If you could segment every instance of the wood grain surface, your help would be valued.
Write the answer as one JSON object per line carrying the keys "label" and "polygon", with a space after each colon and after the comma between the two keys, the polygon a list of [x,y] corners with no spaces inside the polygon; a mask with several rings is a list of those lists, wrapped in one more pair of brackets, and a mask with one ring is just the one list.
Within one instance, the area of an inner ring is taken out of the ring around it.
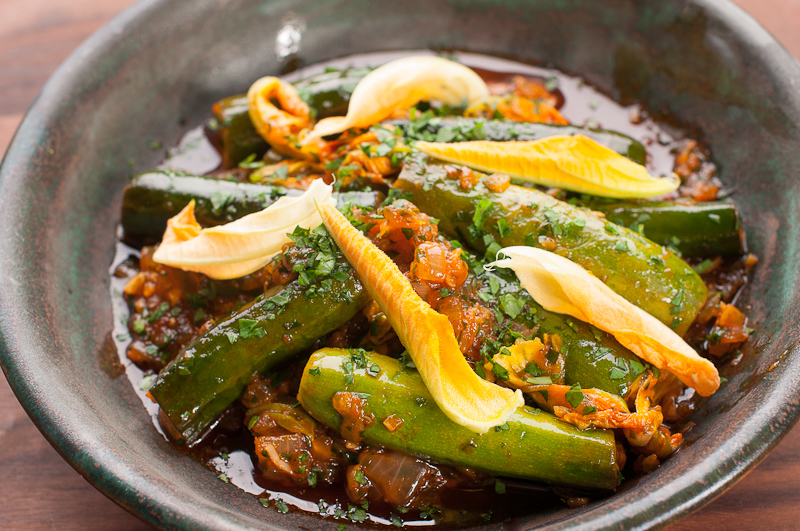
{"label": "wood grain surface", "polygon": [[[4,378],[0,377],[0,530],[137,530],[150,528],[96,490],[69,466],[40,434],[18,403]],[[134,0],[0,0],[0,153],[4,152],[22,116],[45,81],[74,48],[99,27],[130,4]],[[800,529],[800,425],[794,429],[760,465],[724,495],[670,528],[675,531],[722,529]],[[795,56],[800,57],[800,0],[736,0],[739,4],[770,30]]]}

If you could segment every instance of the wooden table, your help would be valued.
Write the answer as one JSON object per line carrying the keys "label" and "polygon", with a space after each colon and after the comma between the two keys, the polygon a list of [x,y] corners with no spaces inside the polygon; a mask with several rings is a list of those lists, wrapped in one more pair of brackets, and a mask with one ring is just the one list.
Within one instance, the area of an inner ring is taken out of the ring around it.
{"label": "wooden table", "polygon": [[[0,530],[79,530],[140,530],[150,528],[105,497],[77,474],[44,439],[21,408],[4,378],[0,377]],[[134,0],[0,0],[0,153],[4,152],[22,116],[47,78],[77,45],[108,20],[130,4]],[[793,429],[764,462],[724,495],[671,528],[675,530],[741,529],[800,529],[800,425]],[[800,57],[800,0],[737,0],[740,5],[751,13],[778,37],[794,55]]]}

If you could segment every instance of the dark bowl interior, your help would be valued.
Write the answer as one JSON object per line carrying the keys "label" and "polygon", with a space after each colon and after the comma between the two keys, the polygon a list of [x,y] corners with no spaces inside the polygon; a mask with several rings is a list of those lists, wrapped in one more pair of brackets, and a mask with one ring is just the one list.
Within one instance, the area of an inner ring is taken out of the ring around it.
{"label": "dark bowl interior", "polygon": [[407,0],[402,2],[351,0],[199,0],[191,2],[148,0],[134,6],[88,40],[53,76],[24,120],[4,160],[0,181],[0,360],[16,395],[44,435],[81,474],[114,500],[157,527],[186,529],[336,529],[340,523],[302,514],[282,515],[262,507],[253,497],[221,481],[159,437],[127,380],[107,375],[107,362],[114,359],[108,270],[114,251],[122,188],[131,174],[155,166],[159,155],[147,148],[155,139],[168,145],[207,116],[210,104],[222,96],[243,91],[260,75],[285,71],[290,65],[275,54],[276,35],[289,16],[302,31],[294,61],[306,64],[366,51],[447,48],[504,56],[577,74],[621,102],[639,102],[654,115],[667,114],[710,147],[723,179],[736,187],[752,249],[761,259],[746,299],[757,330],[739,367],[722,369],[729,381],[697,411],[687,447],[654,472],[611,497],[572,511],[558,508],[511,522],[506,528],[655,527],[666,524],[720,494],[765,455],[797,419],[800,357],[796,356],[800,313],[798,254],[800,198],[800,67],[767,32],[731,3],[718,0],[655,2],[632,0]]}

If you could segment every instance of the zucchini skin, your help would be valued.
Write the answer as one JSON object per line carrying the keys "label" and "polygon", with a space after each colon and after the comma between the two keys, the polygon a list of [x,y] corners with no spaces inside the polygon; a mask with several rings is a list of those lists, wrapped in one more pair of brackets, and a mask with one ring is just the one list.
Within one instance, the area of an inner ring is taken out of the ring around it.
{"label": "zucchini skin", "polygon": [[[127,236],[136,239],[160,239],[165,231],[168,220],[179,213],[191,200],[195,200],[195,217],[202,226],[214,226],[230,222],[268,207],[282,195],[299,196],[304,191],[260,184],[241,183],[206,177],[176,174],[172,172],[156,171],[141,174],[133,178],[125,189],[122,204],[122,226]],[[365,206],[374,206],[379,196],[374,192],[349,192],[337,195],[340,205],[348,201]],[[222,204],[221,208],[214,208],[215,200],[218,205]]]}
{"label": "zucchini skin", "polygon": [[[121,224],[127,235],[136,238],[160,238],[166,228],[167,220],[179,213],[191,200],[195,200],[195,217],[202,226],[214,226],[230,222],[265,208],[290,191],[280,187],[249,184],[197,176],[175,174],[171,172],[154,171],[136,175],[126,187],[123,195]],[[222,207],[215,209],[212,198]],[[294,191],[298,195],[303,191]]]}
{"label": "zucchini skin", "polygon": [[246,94],[241,94],[222,99],[213,105],[212,110],[214,117],[219,125],[217,130],[221,144],[222,167],[229,169],[236,168],[238,164],[254,153],[258,160],[268,151],[269,145],[257,132],[249,116],[249,106]]}
{"label": "zucchini skin", "polygon": [[340,70],[333,70],[314,75],[294,83],[301,97],[309,106],[317,120],[333,116],[344,116],[347,112],[350,98],[358,82],[372,70],[371,68],[351,68]]}
{"label": "zucchini skin", "polygon": [[[369,296],[347,261],[336,249],[336,270],[347,272],[348,278],[343,282],[331,277],[331,287],[309,299],[309,286],[302,287],[296,279],[289,283],[280,293],[267,297],[263,295],[216,322],[207,330],[196,338],[166,367],[161,371],[149,391],[177,430],[189,445],[199,441],[229,405],[239,398],[252,375],[269,370],[312,346],[323,336],[335,330],[353,317],[369,300]],[[241,337],[239,319],[256,320],[257,328],[263,330],[263,337]]]}
{"label": "zucchini skin", "polygon": [[[453,466],[468,466],[491,474],[535,480],[560,485],[609,490],[617,487],[617,474],[614,436],[612,430],[592,429],[582,431],[543,411],[525,406],[518,409],[507,421],[508,429],[495,429],[483,434],[477,434],[453,422],[444,415],[433,400],[417,372],[401,368],[398,360],[373,353],[363,353],[368,368],[378,365],[380,370],[376,376],[369,375],[366,368],[352,368],[352,383],[347,383],[344,363],[352,361],[351,350],[325,348],[314,353],[305,367],[297,397],[305,410],[321,422],[337,430],[341,428],[342,418],[332,405],[333,396],[340,391],[363,393],[364,411],[374,415],[374,421],[362,434],[365,441],[414,455],[428,457],[437,462]],[[392,413],[403,419],[402,426],[390,432],[381,421]]]}
{"label": "zucchini skin", "polygon": [[[479,118],[435,118],[420,126],[406,120],[397,120],[389,122],[402,130],[404,135],[410,140],[420,140],[437,141],[437,136],[444,128],[450,128],[452,137],[448,135],[447,142],[458,142],[476,140],[485,140],[503,142],[515,140],[520,141],[531,141],[553,136],[582,134],[641,165],[646,164],[646,151],[643,145],[633,138],[618,132],[600,129],[591,129],[579,126],[536,123],[527,123],[499,120],[487,120]],[[482,122],[481,133],[476,133],[476,126]]]}
{"label": "zucchini skin", "polygon": [[564,380],[567,385],[579,384],[584,388],[596,388],[626,398],[637,377],[644,371],[641,360],[617,341],[613,336],[588,324],[565,315],[547,311],[533,299],[529,293],[523,289],[514,275],[506,270],[499,269],[495,271],[484,271],[478,274],[477,279],[480,284],[487,286],[490,278],[496,279],[499,287],[494,299],[485,304],[493,309],[498,308],[504,296],[511,294],[524,304],[522,311],[512,321],[518,325],[534,331],[533,336],[545,342],[545,334],[551,336],[558,335],[562,342],[560,352],[564,358]]}
{"label": "zucchini skin", "polygon": [[[502,193],[490,192],[481,182],[469,190],[462,190],[457,179],[448,178],[445,165],[420,162],[421,158],[414,158],[399,175],[395,187],[410,195],[410,200],[423,212],[440,220],[439,229],[463,241],[482,253],[488,248],[483,235],[488,234],[501,246],[530,245],[548,250],[572,260],[598,277],[619,295],[648,312],[681,335],[686,332],[707,298],[708,290],[701,278],[691,267],[673,253],[630,230],[593,215],[589,211],[558,200],[541,192],[512,185]],[[482,200],[488,200],[489,210],[481,227],[473,228],[473,218]],[[501,235],[497,223],[503,219],[509,230]]]}
{"label": "zucchini skin", "polygon": [[721,257],[738,257],[746,252],[746,243],[740,215],[735,204],[729,201],[697,202],[615,202],[585,201],[577,204],[605,214],[607,219],[613,223],[634,229],[641,224],[643,235],[658,244],[674,246],[684,257],[694,258]]}

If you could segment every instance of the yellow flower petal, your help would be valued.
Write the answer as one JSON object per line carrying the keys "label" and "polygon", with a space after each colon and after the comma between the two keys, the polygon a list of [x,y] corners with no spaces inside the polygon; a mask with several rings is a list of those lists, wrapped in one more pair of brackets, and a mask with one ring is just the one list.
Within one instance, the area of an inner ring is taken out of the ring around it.
{"label": "yellow flower petal", "polygon": [[479,377],[471,368],[461,352],[451,324],[445,316],[435,311],[417,295],[408,280],[390,258],[357,230],[335,208],[321,204],[319,210],[329,232],[356,271],[369,292],[385,314],[412,358],[427,388],[442,412],[455,422],[477,433],[483,433],[495,426],[504,424],[510,415],[524,403],[521,392],[497,386]]}
{"label": "yellow flower petal", "polygon": [[414,144],[417,149],[433,157],[452,163],[462,164],[487,173],[503,173],[519,179],[546,186],[552,186],[599,196],[619,198],[641,198],[662,195],[678,188],[680,182],[676,175],[669,178],[657,178],[649,175],[644,167],[582,135],[568,136],[555,136],[533,141],[514,141],[508,142],[478,141],[458,143],[434,143],[419,141]]}
{"label": "yellow flower petal", "polygon": [[336,202],[332,197],[332,187],[321,180],[315,180],[303,195],[295,198],[283,197],[265,209],[224,225],[201,229],[194,217],[194,202],[190,203],[183,211],[168,221],[168,226],[161,244],[153,256],[154,261],[181,269],[203,273],[212,278],[223,279],[236,278],[260,269],[290,241],[286,234],[292,232],[297,225],[310,230],[322,223],[314,203],[329,204]]}
{"label": "yellow flower petal", "polygon": [[313,153],[318,150],[320,146],[311,144],[305,148],[300,148],[297,142],[300,134],[307,130],[311,123],[309,107],[302,99],[294,86],[276,77],[268,76],[259,79],[251,85],[247,95],[249,116],[258,133],[277,151],[287,156],[299,159],[314,159]]}
{"label": "yellow flower petal", "polygon": [[660,369],[668,371],[703,396],[709,396],[718,389],[720,382],[718,371],[710,361],[700,356],[671,329],[641,309],[619,296],[598,279],[572,261],[541,249],[521,246],[504,248],[500,252],[508,258],[494,262],[490,265],[513,269],[524,287],[539,304],[549,311],[570,315],[610,333],[624,346],[637,355]]}
{"label": "yellow flower petal", "polygon": [[373,70],[358,83],[350,99],[346,117],[331,117],[319,121],[311,132],[303,139],[303,145],[321,137],[341,132],[354,127],[367,127],[388,118],[395,111],[408,108],[422,100],[437,101],[451,105],[472,104],[489,96],[488,88],[483,80],[470,68],[450,60],[433,56],[414,56],[393,61]]}

